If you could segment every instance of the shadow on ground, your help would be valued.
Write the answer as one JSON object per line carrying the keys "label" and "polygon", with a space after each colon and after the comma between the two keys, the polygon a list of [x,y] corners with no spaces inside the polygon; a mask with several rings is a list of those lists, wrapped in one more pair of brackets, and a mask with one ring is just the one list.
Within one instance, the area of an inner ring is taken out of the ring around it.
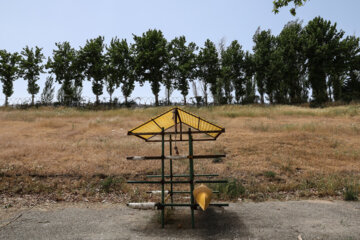
{"label": "shadow on ground", "polygon": [[215,239],[220,239],[247,238],[251,236],[246,226],[240,217],[236,213],[223,208],[211,207],[205,211],[199,210],[195,211],[195,229],[192,229],[191,224],[191,215],[189,209],[177,209],[172,211],[166,222],[165,229],[162,229],[159,221],[160,211],[157,211],[152,218],[148,221],[146,226],[136,234],[152,237],[158,237],[179,238],[180,235],[183,238]]}

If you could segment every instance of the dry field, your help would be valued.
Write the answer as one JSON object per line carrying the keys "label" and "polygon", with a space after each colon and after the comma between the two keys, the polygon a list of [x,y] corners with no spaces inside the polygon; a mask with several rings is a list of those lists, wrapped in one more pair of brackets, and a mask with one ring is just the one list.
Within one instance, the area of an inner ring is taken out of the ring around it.
{"label": "dry field", "polygon": [[[160,143],[146,143],[133,136],[127,136],[127,131],[154,116],[167,110],[167,107],[142,109],[125,109],[102,111],[84,111],[66,108],[46,108],[26,110],[0,109],[0,203],[5,204],[12,199],[31,199],[34,195],[38,199],[60,201],[125,201],[136,198],[147,198],[138,187],[130,186],[124,183],[125,179],[141,178],[146,174],[159,173],[160,161],[127,161],[125,156],[142,155],[160,155]],[[210,160],[197,160],[195,167],[196,173],[218,173],[224,177],[239,180],[246,192],[241,192],[241,198],[258,200],[273,199],[326,198],[341,198],[348,187],[359,192],[360,180],[360,104],[319,109],[287,106],[264,107],[258,106],[224,106],[204,108],[187,108],[185,109],[226,128],[226,132],[215,142],[195,142],[195,154],[204,154],[227,153],[227,158],[220,162],[214,163]],[[177,161],[175,165],[175,172],[181,173],[187,172],[187,161]],[[177,144],[181,154],[186,154],[186,145]]]}

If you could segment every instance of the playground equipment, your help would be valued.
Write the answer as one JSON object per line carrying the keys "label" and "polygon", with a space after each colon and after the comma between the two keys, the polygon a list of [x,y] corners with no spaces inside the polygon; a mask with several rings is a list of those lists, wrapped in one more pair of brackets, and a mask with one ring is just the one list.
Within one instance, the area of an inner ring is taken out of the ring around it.
{"label": "playground equipment", "polygon": [[[198,206],[205,211],[210,206],[228,206],[228,203],[211,203],[212,196],[214,192],[203,184],[206,183],[227,183],[227,180],[214,180],[210,179],[204,180],[200,180],[194,179],[200,177],[215,177],[219,175],[215,174],[194,174],[194,160],[199,159],[210,159],[226,157],[226,155],[193,155],[193,142],[200,141],[215,141],[221,133],[225,132],[225,129],[207,121],[202,118],[177,107],[175,107],[129,131],[127,135],[133,135],[142,139],[146,142],[161,142],[161,156],[137,156],[127,157],[128,160],[161,160],[161,175],[147,175],[146,178],[158,178],[161,180],[131,181],[127,183],[136,184],[157,184],[161,185],[161,191],[151,191],[147,193],[161,194],[161,201],[157,203],[152,202],[146,203],[129,203],[128,206],[136,208],[151,209],[161,209],[161,225],[164,229],[165,221],[165,207],[190,207],[191,211],[191,219],[192,227],[195,228],[194,213]],[[183,159],[189,159],[189,174],[173,174],[173,160],[180,160]],[[174,203],[173,194],[190,194],[190,203]],[[178,155],[178,150],[175,142],[183,142],[188,141],[188,155]],[[189,184],[190,191],[174,191],[174,184]],[[169,172],[165,174],[165,160],[169,160]],[[165,143],[169,143],[169,156],[165,155]],[[173,143],[175,143],[175,148],[176,155],[173,155]],[[165,185],[170,185],[170,189],[165,190]],[[166,198],[170,198],[170,203],[166,203]],[[202,184],[200,185],[195,188],[195,184]],[[188,130],[183,129],[187,126]],[[168,139],[164,138],[168,135]]]}

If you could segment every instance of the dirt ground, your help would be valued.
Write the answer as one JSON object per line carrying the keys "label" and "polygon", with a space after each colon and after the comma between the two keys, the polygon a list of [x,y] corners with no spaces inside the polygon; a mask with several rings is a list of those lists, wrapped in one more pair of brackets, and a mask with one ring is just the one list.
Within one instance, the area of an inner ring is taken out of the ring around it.
{"label": "dirt ground", "polygon": [[[213,142],[195,142],[195,154],[227,154],[226,158],[219,162],[213,163],[214,159],[195,161],[195,174],[216,173],[222,178],[235,179],[239,180],[246,190],[240,197],[257,201],[272,199],[299,199],[322,198],[343,199],[345,189],[351,187],[360,192],[360,104],[319,109],[313,109],[304,107],[284,106],[265,107],[261,106],[223,106],[204,108],[185,108],[185,109],[226,128],[226,132]],[[108,201],[109,193],[115,195],[114,200],[123,199],[128,200],[136,189],[123,183],[127,180],[144,179],[145,174],[159,174],[160,161],[143,161],[137,162],[125,160],[127,156],[160,155],[160,145],[156,143],[145,143],[140,139],[126,134],[128,130],[169,109],[170,107],[155,108],[123,109],[103,111],[89,111],[66,108],[50,108],[22,110],[0,109],[0,193],[8,198],[27,195],[40,195],[44,198],[56,201],[81,201],[85,198],[92,202]],[[179,174],[187,173],[188,163],[178,160],[174,165],[174,173]],[[179,154],[187,154],[187,143],[178,143]],[[0,197],[0,205],[10,204]],[[165,152],[169,152],[168,145]]]}
{"label": "dirt ground", "polygon": [[209,208],[206,212],[196,211],[196,229],[191,229],[189,212],[187,209],[175,210],[170,217],[165,229],[161,229],[157,220],[158,213],[154,210],[137,210],[131,209],[122,204],[79,203],[74,205],[64,204],[45,204],[30,208],[12,208],[0,210],[0,239],[4,240],[21,239],[118,239],[248,239],[300,239],[307,240],[312,239],[341,240],[360,239],[360,202],[328,201],[311,201],[289,201],[285,202],[271,201],[259,203],[247,202],[233,203],[227,208]]}

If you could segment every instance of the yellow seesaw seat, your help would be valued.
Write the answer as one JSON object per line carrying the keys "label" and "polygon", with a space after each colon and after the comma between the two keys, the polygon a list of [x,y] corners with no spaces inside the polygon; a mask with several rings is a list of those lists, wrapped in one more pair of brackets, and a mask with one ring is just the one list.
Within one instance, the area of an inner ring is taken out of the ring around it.
{"label": "yellow seesaw seat", "polygon": [[211,201],[213,192],[212,191],[211,189],[206,186],[202,184],[201,185],[195,188],[193,192],[194,197],[196,201],[199,205],[204,212],[208,207]]}

